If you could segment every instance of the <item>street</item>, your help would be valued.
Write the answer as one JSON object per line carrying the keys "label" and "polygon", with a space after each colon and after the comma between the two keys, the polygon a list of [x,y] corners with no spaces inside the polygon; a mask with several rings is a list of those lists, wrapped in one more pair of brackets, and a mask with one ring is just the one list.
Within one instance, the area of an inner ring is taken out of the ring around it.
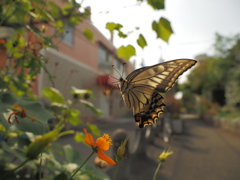
{"label": "street", "polygon": [[[125,164],[129,165],[129,180],[135,179],[138,180],[145,180],[152,179],[153,175],[158,164],[157,158],[164,149],[170,147],[174,152],[161,167],[157,179],[160,180],[234,180],[240,180],[240,135],[236,134],[212,127],[204,122],[197,120],[187,119],[189,120],[183,120],[184,124],[184,133],[179,135],[175,134],[172,135],[168,144],[163,141],[161,136],[154,139],[154,143],[148,144],[146,150],[146,155],[138,155],[130,154],[128,158],[124,162],[123,167]],[[134,139],[135,123],[133,121],[128,121],[100,122],[94,123],[101,129],[102,133],[108,133],[110,136],[116,128],[123,128],[131,136],[130,141],[130,149],[132,146]],[[84,145],[75,143],[70,136],[60,138],[59,142],[62,144],[71,144],[82,153],[82,157],[87,157],[92,149]],[[110,174],[114,171],[114,167],[109,167],[103,171],[105,171]],[[113,157],[113,153],[110,149],[107,153],[109,156]],[[121,172],[117,179],[121,180]],[[93,162],[94,158],[89,161]]]}

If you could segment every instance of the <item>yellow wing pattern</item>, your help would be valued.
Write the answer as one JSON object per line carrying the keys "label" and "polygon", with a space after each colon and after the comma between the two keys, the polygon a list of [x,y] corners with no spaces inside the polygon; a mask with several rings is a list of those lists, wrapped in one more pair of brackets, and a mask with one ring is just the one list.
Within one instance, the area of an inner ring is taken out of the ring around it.
{"label": "yellow wing pattern", "polygon": [[124,101],[128,109],[132,110],[135,117],[135,121],[139,126],[141,128],[149,124],[155,123],[156,119],[158,119],[160,115],[164,110],[165,105],[163,99],[163,98],[159,92],[165,92],[171,89],[171,88],[175,83],[179,76],[184,72],[196,64],[196,60],[186,59],[177,59],[179,60],[174,60],[162,63],[157,64],[152,66],[146,67],[141,68],[134,71],[127,76],[126,79],[120,78],[120,90]]}

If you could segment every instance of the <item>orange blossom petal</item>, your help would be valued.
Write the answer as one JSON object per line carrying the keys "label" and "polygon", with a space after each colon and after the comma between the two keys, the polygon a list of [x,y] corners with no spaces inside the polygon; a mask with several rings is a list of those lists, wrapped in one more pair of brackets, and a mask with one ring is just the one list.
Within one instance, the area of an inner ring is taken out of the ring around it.
{"label": "orange blossom petal", "polygon": [[15,108],[19,108],[20,106],[16,104],[12,106]]}
{"label": "orange blossom petal", "polygon": [[85,141],[88,145],[96,147],[95,146],[94,140],[92,135],[88,133],[87,129],[84,128],[84,132],[86,136],[85,140],[84,138]]}
{"label": "orange blossom petal", "polygon": [[37,119],[37,117],[31,117],[30,120],[33,121]]}
{"label": "orange blossom petal", "polygon": [[105,138],[101,137],[99,137],[96,141],[96,143],[99,149],[103,151],[107,151],[109,149],[110,145],[110,144]]}
{"label": "orange blossom petal", "polygon": [[103,160],[107,162],[109,166],[110,165],[115,165],[116,163],[109,157],[105,154],[99,149],[97,155],[98,153],[98,157]]}

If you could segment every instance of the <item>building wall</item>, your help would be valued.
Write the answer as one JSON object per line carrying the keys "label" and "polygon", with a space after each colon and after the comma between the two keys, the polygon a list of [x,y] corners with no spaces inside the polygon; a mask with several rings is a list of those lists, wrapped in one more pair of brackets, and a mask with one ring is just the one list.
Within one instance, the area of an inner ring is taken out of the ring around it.
{"label": "building wall", "polygon": [[[49,79],[48,75],[43,69],[39,78],[39,92],[41,92],[44,87],[54,87],[60,91],[64,96],[67,100],[73,100],[73,95],[70,93],[72,85],[73,86],[80,89],[88,89],[93,91],[95,99],[88,99],[88,101],[92,102],[96,108],[100,109],[104,113],[100,117],[96,115],[88,108],[84,105],[79,104],[74,106],[81,111],[81,117],[87,119],[111,118],[128,116],[130,111],[126,109],[125,105],[119,110],[120,94],[119,90],[112,90],[111,94],[105,95],[104,93],[105,87],[100,87],[97,83],[97,78],[99,74],[96,70],[88,66],[83,63],[72,58],[64,54],[53,49],[46,50],[42,50],[42,54],[49,59],[47,64],[47,68],[55,78],[53,84]],[[114,96],[117,92],[118,96]],[[112,107],[112,109],[109,108]]]}
{"label": "building wall", "polygon": [[[72,86],[81,89],[88,89],[93,91],[95,99],[87,99],[91,102],[98,108],[103,111],[103,115],[99,117],[96,115],[88,108],[84,105],[79,105],[75,106],[81,111],[81,117],[87,120],[103,118],[110,118],[128,116],[132,112],[126,109],[125,105],[118,105],[120,104],[121,97],[118,89],[112,90],[109,95],[103,94],[107,87],[104,84],[100,85],[96,82],[98,77],[105,74],[99,67],[98,58],[99,60],[99,46],[103,46],[111,56],[109,63],[109,67],[117,61],[126,62],[122,59],[118,59],[116,55],[116,49],[111,42],[104,37],[90,22],[89,20],[85,20],[78,26],[74,27],[73,34],[73,45],[64,42],[62,39],[54,39],[54,43],[58,46],[58,51],[52,49],[42,50],[42,54],[48,59],[47,68],[52,75],[56,77],[54,80],[54,84],[50,81],[46,72],[42,71],[39,77],[39,82],[38,91],[41,92],[44,87],[54,87],[60,91],[66,98],[72,100],[73,98],[70,92]],[[94,43],[90,42],[82,33],[86,27],[94,33]],[[134,70],[134,65],[127,63],[126,74],[128,74]],[[56,31],[51,25],[48,28],[47,34],[50,35]],[[116,72],[111,69],[110,73],[114,76]],[[115,77],[119,79],[119,75]],[[114,96],[117,92],[118,96]]]}

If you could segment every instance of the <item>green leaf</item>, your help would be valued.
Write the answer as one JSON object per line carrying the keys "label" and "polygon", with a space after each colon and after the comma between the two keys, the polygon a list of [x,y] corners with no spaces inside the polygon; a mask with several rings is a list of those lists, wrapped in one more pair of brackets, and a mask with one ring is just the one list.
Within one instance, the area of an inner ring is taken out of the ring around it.
{"label": "green leaf", "polygon": [[68,122],[75,126],[81,123],[80,119],[77,117],[70,117],[66,120],[68,120]]}
{"label": "green leaf", "polygon": [[70,17],[69,21],[74,25],[78,25],[79,23],[83,21],[83,19],[78,15]]}
{"label": "green leaf", "polygon": [[92,98],[94,99],[95,97],[93,95],[93,91],[85,89],[79,89],[73,86],[71,87],[72,89],[71,90],[71,94],[74,94],[79,95],[77,96],[81,98],[86,96],[87,95],[88,95]]}
{"label": "green leaf", "polygon": [[138,45],[143,49],[146,45],[147,47],[147,43],[143,35],[141,34],[140,34],[138,39],[137,41]]}
{"label": "green leaf", "polygon": [[80,164],[82,161],[83,160],[80,153],[77,150],[73,149],[71,145],[67,145],[63,146],[63,148],[64,156],[69,163],[73,163]]}
{"label": "green leaf", "polygon": [[58,175],[52,180],[68,180],[68,176],[66,174],[62,173]]}
{"label": "green leaf", "polygon": [[157,38],[160,38],[166,42],[168,42],[169,38],[173,33],[173,31],[170,23],[167,19],[163,18],[160,18],[158,23],[155,21],[153,21],[152,25],[152,29],[156,32],[157,36]]}
{"label": "green leaf", "polygon": [[27,159],[26,158],[23,152],[19,152],[17,148],[16,147],[12,147],[8,145],[4,140],[2,143],[1,141],[2,148],[6,151],[12,154],[16,157],[23,161],[23,160]]}
{"label": "green leaf", "polygon": [[125,34],[121,31],[119,31],[118,36],[122,38],[126,38],[128,36]]}
{"label": "green leaf", "polygon": [[55,3],[51,2],[47,2],[47,6],[50,7],[51,7],[51,13],[54,18],[57,18],[60,14],[60,9]]}
{"label": "green leaf", "polygon": [[112,22],[108,22],[107,24],[106,22],[106,27],[105,28],[109,30],[111,34],[112,34],[114,30],[115,30],[119,31],[123,26],[121,24],[117,24]]}
{"label": "green leaf", "polygon": [[[18,130],[26,132],[31,132],[35,134],[42,134],[48,132],[49,130],[47,122],[50,119],[55,117],[47,111],[40,103],[26,98],[19,98],[9,92],[6,92],[2,94],[0,101],[0,120],[1,122],[7,130],[7,132]],[[28,117],[24,118],[18,117],[18,119],[20,122],[20,124],[17,124],[14,117],[11,118],[12,124],[9,124],[7,120],[8,120],[8,118],[12,112],[9,108],[16,104],[26,109],[27,113],[28,116],[33,117],[37,117],[37,118],[43,125],[43,126],[39,123],[36,121],[30,121]]]}
{"label": "green leaf", "polygon": [[129,60],[132,56],[136,55],[136,51],[134,47],[131,45],[127,45],[129,46],[124,47],[126,46],[122,46],[118,48],[117,53],[119,58],[123,58],[127,60]]}
{"label": "green leaf", "polygon": [[10,81],[9,86],[9,88],[11,92],[19,97],[21,97],[26,93],[24,91],[20,90],[16,87],[12,81]]}
{"label": "green leaf", "polygon": [[50,13],[49,13],[44,9],[41,8],[37,6],[34,7],[37,15],[39,19],[44,19],[51,22],[54,22],[55,20]]}
{"label": "green leaf", "polygon": [[54,25],[57,31],[61,32],[61,34],[64,30],[64,25],[62,21],[60,20],[56,20],[58,21],[55,21]]}
{"label": "green leaf", "polygon": [[44,88],[42,92],[43,97],[47,99],[52,102],[56,102],[62,104],[66,103],[65,102],[64,96],[56,89],[51,87],[52,88]]}
{"label": "green leaf", "polygon": [[89,41],[94,42],[94,35],[91,30],[86,28],[83,32],[84,35]]}
{"label": "green leaf", "polygon": [[91,109],[94,113],[98,115],[102,115],[102,111],[99,109],[95,108],[93,104],[91,102],[81,99],[80,98],[80,102],[84,104]]}
{"label": "green leaf", "polygon": [[153,7],[151,8],[158,10],[166,8],[165,7],[165,0],[147,0],[148,4],[151,6]]}
{"label": "green leaf", "polygon": [[76,132],[74,136],[74,140],[78,143],[81,142],[86,142],[84,141],[85,135],[81,132]]}
{"label": "green leaf", "polygon": [[81,123],[80,119],[79,118],[80,111],[76,109],[71,109],[69,115],[68,119],[67,117],[68,122],[75,126]]}
{"label": "green leaf", "polygon": [[100,130],[96,125],[88,123],[87,125],[90,130],[91,131],[93,135],[100,136],[101,131]]}
{"label": "green leaf", "polygon": [[80,111],[76,109],[71,109],[70,111],[70,115],[73,117],[78,117],[80,113]]}
{"label": "green leaf", "polygon": [[108,23],[106,23],[106,30],[107,28],[110,32],[112,34],[114,30],[118,31],[118,36],[121,38],[125,38],[128,36],[125,34],[120,30],[123,26],[120,24],[118,24],[111,22]]}
{"label": "green leaf", "polygon": [[[92,180],[100,179],[105,180],[110,180],[110,179],[107,174],[106,174],[101,170],[94,165],[92,164],[86,163],[86,164],[82,169],[86,174],[86,176],[87,174],[89,178],[88,179],[90,178]],[[78,179],[86,179],[86,177],[81,177]],[[94,171],[94,175],[93,173]],[[97,177],[99,178],[96,178]]]}

